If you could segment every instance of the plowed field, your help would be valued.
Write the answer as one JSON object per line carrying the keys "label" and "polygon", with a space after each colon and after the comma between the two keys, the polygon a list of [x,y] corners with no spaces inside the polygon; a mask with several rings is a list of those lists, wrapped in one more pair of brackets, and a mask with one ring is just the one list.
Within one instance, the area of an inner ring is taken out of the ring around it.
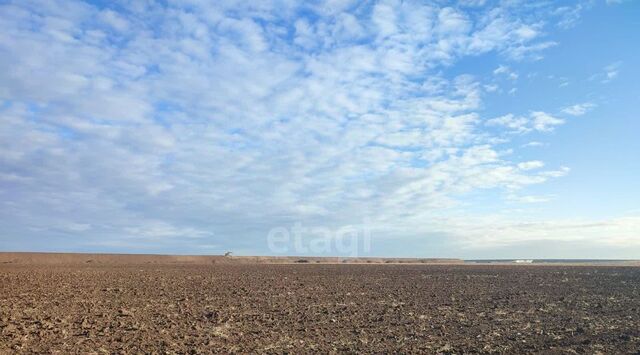
{"label": "plowed field", "polygon": [[637,353],[640,348],[640,267],[460,265],[384,265],[272,264],[151,265],[147,264],[87,265],[0,265],[0,353],[234,353],[381,352],[466,353]]}

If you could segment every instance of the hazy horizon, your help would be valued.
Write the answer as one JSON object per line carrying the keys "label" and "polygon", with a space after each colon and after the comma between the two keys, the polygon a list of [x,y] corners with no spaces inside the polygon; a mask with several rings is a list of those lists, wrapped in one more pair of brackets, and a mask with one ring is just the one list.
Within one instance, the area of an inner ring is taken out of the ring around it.
{"label": "hazy horizon", "polygon": [[230,1],[56,1],[7,1],[0,4],[0,193],[0,251],[36,251],[122,253],[280,255],[407,257],[481,259],[640,259],[640,109],[640,1],[617,0],[544,2],[471,0],[459,1],[391,1],[361,2],[332,0],[309,3],[266,1],[255,4]]}

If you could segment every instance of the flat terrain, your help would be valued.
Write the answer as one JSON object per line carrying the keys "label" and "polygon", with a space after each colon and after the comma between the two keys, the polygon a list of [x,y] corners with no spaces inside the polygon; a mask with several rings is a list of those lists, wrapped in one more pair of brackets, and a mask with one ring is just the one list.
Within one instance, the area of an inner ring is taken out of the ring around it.
{"label": "flat terrain", "polygon": [[505,353],[640,353],[640,268],[599,266],[421,265],[264,264],[234,263],[199,264],[99,263],[85,262],[73,264],[0,263],[0,353],[36,352],[41,353],[210,353],[250,352],[269,353],[344,352]]}
{"label": "flat terrain", "polygon": [[390,263],[399,264],[461,264],[465,262],[461,259],[429,258],[393,258],[359,257],[338,257],[266,256],[237,256],[227,257],[219,255],[164,255],[142,254],[93,254],[71,253],[33,253],[11,252],[0,252],[0,264],[81,264],[85,263],[102,264],[228,264],[263,264],[322,263],[326,264],[347,263],[386,264]]}

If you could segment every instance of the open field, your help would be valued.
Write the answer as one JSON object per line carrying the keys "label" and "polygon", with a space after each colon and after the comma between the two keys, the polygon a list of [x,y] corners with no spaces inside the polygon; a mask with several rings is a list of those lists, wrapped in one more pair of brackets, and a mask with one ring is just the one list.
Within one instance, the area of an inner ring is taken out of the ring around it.
{"label": "open field", "polygon": [[464,265],[460,264],[426,265],[373,264],[369,265],[219,263],[152,262],[110,262],[42,263],[13,261],[0,264],[0,353],[30,352],[89,353],[147,352],[204,353],[254,352],[273,353],[335,352],[518,353],[638,353],[640,346],[640,268],[602,266]]}
{"label": "open field", "polygon": [[317,263],[329,264],[344,263],[380,264],[385,263],[410,264],[460,264],[465,262],[461,259],[433,258],[396,258],[362,257],[319,257],[297,256],[235,256],[227,257],[219,255],[165,255],[143,254],[93,254],[71,253],[40,253],[0,252],[0,263],[7,264],[81,264],[85,263],[102,264],[189,264],[193,265],[220,264],[266,264]]}

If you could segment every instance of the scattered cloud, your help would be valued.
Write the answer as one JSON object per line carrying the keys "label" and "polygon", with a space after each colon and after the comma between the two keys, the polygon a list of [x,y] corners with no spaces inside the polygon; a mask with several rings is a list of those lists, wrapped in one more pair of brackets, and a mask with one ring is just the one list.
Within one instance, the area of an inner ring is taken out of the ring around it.
{"label": "scattered cloud", "polygon": [[526,245],[532,242],[549,241],[570,243],[582,246],[589,245],[602,247],[625,248],[631,248],[636,251],[640,245],[640,241],[637,237],[637,232],[640,228],[640,216],[630,216],[600,220],[562,219],[547,221],[532,220],[526,221],[515,221],[511,216],[495,214],[483,216],[479,218],[447,220],[442,229],[453,235],[464,236],[458,240],[462,248],[481,249],[503,247],[513,245]]}
{"label": "scattered cloud", "polygon": [[552,200],[552,197],[547,196],[527,195],[517,195],[513,194],[515,195],[510,195],[509,194],[508,199],[517,203],[530,204],[546,203]]}
{"label": "scattered cloud", "polygon": [[605,78],[602,82],[608,82],[614,79],[618,76],[620,68],[622,63],[620,62],[616,62],[609,65],[608,65],[604,68],[605,72]]}
{"label": "scattered cloud", "polygon": [[560,84],[558,86],[559,88],[563,88],[569,86],[570,84],[569,80],[565,78],[561,78],[560,80],[561,80]]}
{"label": "scattered cloud", "polygon": [[507,129],[512,133],[528,133],[533,131],[544,132],[552,132],[556,126],[564,124],[564,120],[555,117],[543,111],[532,111],[529,116],[518,116],[510,114],[490,119],[486,121],[486,126],[503,127]]}
{"label": "scattered cloud", "polygon": [[563,29],[567,29],[575,27],[578,24],[585,6],[582,4],[578,4],[574,6],[563,6],[558,8],[554,11],[554,15],[558,16],[557,26]]}
{"label": "scattered cloud", "polygon": [[495,92],[499,89],[498,85],[492,84],[486,84],[485,86],[484,84],[484,89],[488,92]]}
{"label": "scattered cloud", "polygon": [[543,55],[541,53],[545,50],[556,46],[559,43],[552,41],[548,41],[544,42],[540,42],[532,45],[523,45],[511,48],[509,51],[509,54],[512,59],[518,60],[522,60],[526,58],[533,60],[539,60],[543,59]]}
{"label": "scattered cloud", "polygon": [[520,163],[517,165],[519,169],[524,170],[529,170],[538,169],[544,167],[544,162],[537,160],[533,161],[529,161]]}
{"label": "scattered cloud", "polygon": [[587,102],[585,103],[577,104],[563,108],[562,111],[563,113],[574,116],[581,116],[585,114],[595,108],[597,105],[593,103]]}
{"label": "scattered cloud", "polygon": [[541,111],[535,111],[531,113],[533,129],[540,131],[551,131],[558,125],[564,124],[564,120],[551,116],[551,115]]}
{"label": "scattered cloud", "polygon": [[604,67],[600,73],[593,74],[588,80],[597,80],[604,84],[608,83],[612,81],[618,77],[622,64],[621,60],[610,64]]}
{"label": "scattered cloud", "polygon": [[513,80],[517,80],[518,78],[518,74],[512,71],[509,67],[501,65],[493,71],[494,76],[495,75],[503,75],[507,77],[508,79]]}
{"label": "scattered cloud", "polygon": [[[511,114],[487,120],[482,116],[485,93],[499,89],[467,74],[445,75],[446,69],[465,58],[491,54],[499,62],[541,59],[545,50],[557,44],[545,34],[545,17],[552,9],[541,5],[522,13],[522,7],[475,0],[453,7],[430,3],[380,1],[372,4],[280,2],[237,3],[217,2],[135,2],[111,6],[66,0],[55,0],[44,5],[34,0],[0,4],[0,66],[12,69],[0,72],[0,224],[4,246],[18,236],[27,244],[67,241],[70,248],[89,248],[96,245],[168,252],[199,250],[199,246],[242,249],[255,253],[265,252],[268,229],[297,222],[330,227],[361,222],[362,218],[398,237],[431,232],[430,222],[449,209],[462,208],[465,195],[507,191],[513,193],[567,174],[568,168],[545,168],[541,161],[514,163],[501,148],[506,133],[550,132],[565,121],[540,110],[521,117]],[[519,76],[504,64],[493,72],[515,81]],[[620,65],[606,68],[606,78],[614,78]]]}
{"label": "scattered cloud", "polygon": [[522,145],[523,148],[532,147],[539,147],[544,146],[544,143],[537,141],[532,141]]}

